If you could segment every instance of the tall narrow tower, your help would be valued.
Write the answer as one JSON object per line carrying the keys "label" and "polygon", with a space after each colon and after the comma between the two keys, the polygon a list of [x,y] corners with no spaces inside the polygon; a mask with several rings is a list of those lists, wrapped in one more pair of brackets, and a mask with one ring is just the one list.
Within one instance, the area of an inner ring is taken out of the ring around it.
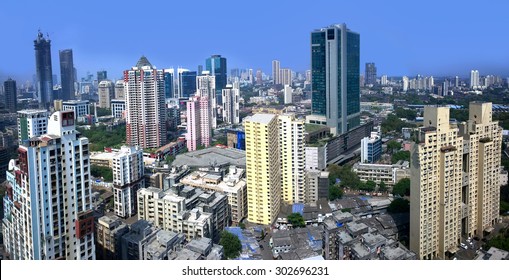
{"label": "tall narrow tower", "polygon": [[36,63],[37,89],[36,93],[40,106],[40,108],[45,109],[49,108],[54,98],[52,94],[53,88],[53,80],[51,57],[51,40],[44,38],[43,34],[39,30],[36,40],[34,40],[34,44]]}
{"label": "tall narrow tower", "polygon": [[63,100],[70,100],[75,99],[74,78],[73,52],[72,49],[59,50],[60,66],[61,78],[62,94],[59,98]]}

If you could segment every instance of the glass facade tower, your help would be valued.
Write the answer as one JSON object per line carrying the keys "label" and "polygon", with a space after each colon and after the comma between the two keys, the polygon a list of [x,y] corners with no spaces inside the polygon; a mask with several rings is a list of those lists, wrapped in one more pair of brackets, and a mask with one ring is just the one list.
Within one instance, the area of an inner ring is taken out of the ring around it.
{"label": "glass facade tower", "polygon": [[311,33],[311,55],[312,77],[312,113],[315,115],[325,116],[326,120],[327,126],[331,127],[334,135],[343,134],[360,125],[360,88],[359,84],[360,62],[360,35],[346,28],[346,24],[339,24],[316,30]]}

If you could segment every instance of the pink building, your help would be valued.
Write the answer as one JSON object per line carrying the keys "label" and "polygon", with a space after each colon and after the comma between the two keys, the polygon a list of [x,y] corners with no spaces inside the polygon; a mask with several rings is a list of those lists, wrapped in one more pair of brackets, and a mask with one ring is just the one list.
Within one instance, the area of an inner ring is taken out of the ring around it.
{"label": "pink building", "polygon": [[206,147],[210,146],[211,132],[212,127],[211,124],[211,120],[209,104],[209,99],[206,97],[194,96],[186,103],[187,109],[186,115],[187,119],[187,132],[186,137],[187,147],[188,151],[195,151],[199,145]]}

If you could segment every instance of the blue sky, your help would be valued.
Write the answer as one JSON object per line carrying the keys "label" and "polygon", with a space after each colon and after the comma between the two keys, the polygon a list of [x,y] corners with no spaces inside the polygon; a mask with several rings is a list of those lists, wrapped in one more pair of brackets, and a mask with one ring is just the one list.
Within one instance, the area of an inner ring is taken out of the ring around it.
{"label": "blue sky", "polygon": [[469,1],[349,1],[345,0],[329,1],[148,1],[63,1],[59,0],[45,1],[3,0],[0,6],[0,24],[2,31],[0,59],[0,81],[9,76],[26,79],[36,72],[33,44],[38,28],[51,35],[53,72],[59,74],[58,49],[73,48],[74,62],[80,78],[88,71],[107,70],[110,78],[120,77],[123,70],[132,67],[141,55],[145,55],[158,68],[181,66],[195,70],[211,54],[220,54],[228,59],[228,68],[259,68],[269,74],[272,59],[280,59],[282,67],[289,67],[297,71],[308,70],[310,62],[310,32],[314,29],[345,21],[349,28],[361,34],[361,71],[365,62],[376,62],[379,75],[456,75],[467,77],[471,69],[479,69],[481,75],[494,74],[509,76],[509,1]]}

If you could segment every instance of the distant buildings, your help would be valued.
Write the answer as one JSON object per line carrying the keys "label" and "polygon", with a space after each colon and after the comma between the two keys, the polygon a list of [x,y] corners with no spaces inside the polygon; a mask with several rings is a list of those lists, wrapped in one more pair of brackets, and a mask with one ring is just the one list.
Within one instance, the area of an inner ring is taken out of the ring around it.
{"label": "distant buildings", "polygon": [[364,163],[374,163],[380,159],[382,154],[382,141],[380,135],[376,132],[372,132],[370,137],[364,137],[361,141],[361,162]]}
{"label": "distant buildings", "polygon": [[292,73],[291,69],[287,68],[281,68],[280,71],[280,81],[282,85],[288,85],[292,86],[292,79],[293,81]]}
{"label": "distant buildings", "polygon": [[331,127],[331,132],[335,135],[343,134],[360,125],[360,96],[359,81],[360,63],[359,59],[360,53],[360,38],[359,34],[347,29],[346,24],[334,25],[316,30],[311,33],[311,50],[312,80],[312,114],[325,117],[326,125]]}
{"label": "distant buildings", "polygon": [[75,91],[74,84],[75,82],[74,77],[74,73],[73,54],[72,49],[66,49],[64,50],[60,50],[59,53],[60,64],[61,82],[62,89],[60,99],[67,100],[71,100],[75,99]]}
{"label": "distant buildings", "polygon": [[480,88],[480,80],[479,71],[477,70],[471,70],[470,75],[470,88],[472,89],[476,89]]}
{"label": "distant buildings", "polygon": [[291,86],[287,84],[285,84],[284,89],[284,104],[289,104],[293,103],[293,90]]}
{"label": "distant buildings", "polygon": [[127,124],[126,122],[127,144],[133,146],[139,146],[144,149],[149,148],[157,148],[166,144],[167,140],[165,99],[164,86],[164,75],[163,70],[157,70],[149,62],[146,57],[142,56],[134,67],[130,70],[124,71],[125,90],[126,102]]}
{"label": "distant buildings", "polygon": [[216,86],[216,78],[210,75],[209,71],[203,71],[201,76],[200,74],[196,79],[197,91],[196,95],[200,97],[208,99],[208,106],[207,110],[202,110],[202,116],[203,118],[206,112],[208,114],[207,119],[208,119],[212,129],[217,127],[217,106],[216,91],[217,93]]}
{"label": "distant buildings", "polygon": [[272,63],[272,73],[273,83],[274,85],[278,85],[281,84],[280,77],[280,61],[276,60],[273,60]]}
{"label": "distant buildings", "polygon": [[240,94],[239,83],[232,84],[234,85],[228,84],[222,91],[222,98],[223,102],[222,106],[223,112],[223,122],[229,124],[239,124],[240,120],[239,112],[240,108],[239,102]]}
{"label": "distant buildings", "polygon": [[245,132],[246,136],[246,164],[248,191],[248,219],[250,222],[267,225],[272,224],[279,214],[281,199],[281,176],[279,150],[279,130],[278,119],[276,115],[268,114],[256,114],[244,119]]}
{"label": "distant buildings", "polygon": [[40,105],[40,108],[48,110],[54,98],[53,93],[52,71],[51,54],[51,42],[48,38],[44,38],[43,34],[39,30],[36,40],[34,40],[34,44],[36,63],[36,75],[37,79],[36,90],[36,95]]}
{"label": "distant buildings", "polygon": [[102,71],[97,71],[97,82],[100,83],[105,80],[107,80],[107,71],[105,70],[100,70]]}
{"label": "distant buildings", "polygon": [[126,101],[123,99],[112,99],[110,102],[112,114],[113,117],[117,119],[124,119],[125,117],[126,105]]}
{"label": "distant buildings", "polygon": [[377,69],[375,65],[375,63],[371,62],[365,64],[365,84],[368,85],[376,85],[377,83]]}
{"label": "distant buildings", "polygon": [[114,210],[116,215],[123,218],[127,218],[136,214],[137,208],[137,201],[136,196],[137,190],[145,186],[144,177],[144,172],[143,151],[137,147],[132,147],[122,146],[119,152],[114,153],[112,160],[113,178]]}
{"label": "distant buildings", "polygon": [[99,98],[98,107],[103,108],[110,108],[112,99],[114,99],[115,95],[115,86],[113,82],[109,80],[104,80],[100,82],[99,81],[98,90],[98,94]]}
{"label": "distant buildings", "polygon": [[88,139],[83,137],[79,138],[75,126],[74,112],[68,111],[60,111],[52,114],[48,124],[47,134],[30,139],[29,145],[19,147],[19,156],[17,160],[12,160],[7,176],[8,185],[7,194],[4,198],[4,216],[2,227],[5,247],[11,259],[37,260],[42,259],[95,259],[95,251],[90,180],[89,146]]}
{"label": "distant buildings", "polygon": [[165,93],[165,97],[166,99],[175,97],[174,86],[174,69],[172,68],[170,69],[164,69],[164,81]]}
{"label": "distant buildings", "polygon": [[117,80],[115,83],[115,99],[119,99],[123,100],[125,99],[125,95],[124,82],[123,80]]}
{"label": "distant buildings", "polygon": [[358,176],[361,181],[365,182],[372,181],[378,184],[383,183],[387,186],[393,186],[397,183],[404,178],[409,178],[410,176],[409,161],[401,161],[394,164],[385,164],[363,163],[357,163],[353,165],[352,169]]}
{"label": "distant buildings", "polygon": [[15,81],[10,78],[8,80],[4,81],[4,85],[5,103],[6,109],[11,113],[16,113],[17,111],[17,92],[16,81]]}
{"label": "distant buildings", "polygon": [[449,123],[449,107],[424,107],[424,126],[419,129],[418,143],[413,144],[411,152],[411,165],[410,230],[410,248],[422,259],[444,259],[447,254],[455,251],[462,236],[483,236],[484,232],[490,232],[499,217],[499,169],[501,154],[502,131],[497,122],[492,121],[492,103],[479,103],[471,102],[469,110],[469,121],[455,125]]}

